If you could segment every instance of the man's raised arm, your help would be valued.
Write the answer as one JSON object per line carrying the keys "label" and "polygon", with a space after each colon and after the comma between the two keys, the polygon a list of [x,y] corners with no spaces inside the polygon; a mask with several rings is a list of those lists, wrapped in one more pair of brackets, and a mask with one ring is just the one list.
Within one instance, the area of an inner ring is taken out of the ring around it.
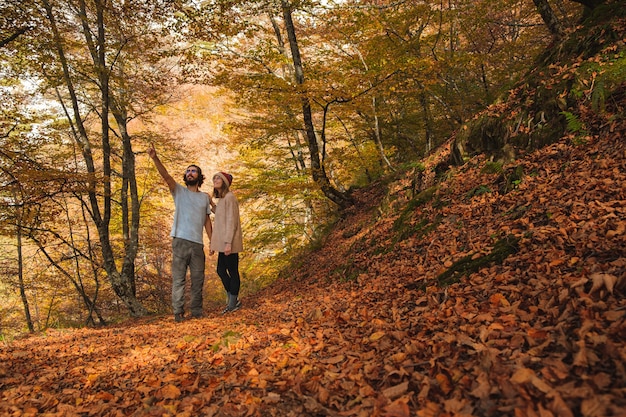
{"label": "man's raised arm", "polygon": [[171,192],[173,192],[176,186],[176,182],[172,176],[168,172],[158,157],[155,149],[153,144],[151,144],[147,151],[148,154],[153,161],[159,173],[167,184]]}

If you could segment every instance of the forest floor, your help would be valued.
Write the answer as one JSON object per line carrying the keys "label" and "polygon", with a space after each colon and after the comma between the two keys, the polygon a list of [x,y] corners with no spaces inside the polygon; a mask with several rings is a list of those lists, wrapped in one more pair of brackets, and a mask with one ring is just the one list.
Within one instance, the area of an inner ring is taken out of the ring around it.
{"label": "forest floor", "polygon": [[[220,306],[211,306],[205,318],[176,323],[171,316],[151,317],[97,329],[53,330],[0,345],[0,416],[476,416],[626,416],[626,143],[626,124],[621,121],[596,127],[596,134],[581,141],[570,138],[528,154],[494,173],[482,155],[447,173],[444,179],[425,178],[445,155],[445,149],[425,162],[426,170],[408,172],[353,194],[359,203],[339,221],[318,249],[295,260],[291,274],[256,294],[244,297],[242,310],[222,316]],[[508,174],[520,166],[525,174],[512,190],[504,190]]]}

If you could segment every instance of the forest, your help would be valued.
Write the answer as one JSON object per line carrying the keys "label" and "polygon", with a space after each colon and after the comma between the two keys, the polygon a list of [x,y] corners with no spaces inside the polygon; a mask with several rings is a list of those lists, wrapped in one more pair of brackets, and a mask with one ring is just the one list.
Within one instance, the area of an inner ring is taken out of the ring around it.
{"label": "forest", "polygon": [[[626,226],[625,199],[626,13],[623,0],[369,1],[210,0],[205,1],[1,0],[0,219],[0,413],[4,415],[409,416],[625,416],[626,356]],[[241,201],[245,248],[241,258],[243,309],[223,317],[223,296],[213,257],[207,257],[204,318],[175,323],[171,313],[171,245],[172,197],[146,153],[153,145],[176,179],[193,162],[209,173],[227,170],[234,175],[233,189]]]}
{"label": "forest", "polygon": [[[244,268],[251,292],[268,284],[298,251],[320,238],[335,214],[353,204],[349,191],[412,166],[446,141],[453,132],[508,91],[544,50],[575,28],[587,8],[577,2],[420,2],[256,2],[218,1],[199,4],[179,2],[22,2],[3,1],[2,24],[2,243],[1,289],[7,300],[0,317],[1,334],[58,327],[106,324],[125,316],[139,317],[168,310],[168,240],[172,204],[144,149],[155,143],[171,171],[196,161],[211,171],[232,170],[243,203],[247,252]],[[520,116],[518,132],[528,126],[566,115],[532,112]],[[543,131],[541,135],[550,139],[559,133]]]}

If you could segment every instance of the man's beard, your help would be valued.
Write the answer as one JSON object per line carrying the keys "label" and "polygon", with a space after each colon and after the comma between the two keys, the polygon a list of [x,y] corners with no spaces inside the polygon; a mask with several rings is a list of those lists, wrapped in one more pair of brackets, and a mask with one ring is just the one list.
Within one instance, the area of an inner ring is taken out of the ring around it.
{"label": "man's beard", "polygon": [[191,179],[185,178],[185,185],[188,186],[194,186],[198,185],[199,179],[200,178]]}

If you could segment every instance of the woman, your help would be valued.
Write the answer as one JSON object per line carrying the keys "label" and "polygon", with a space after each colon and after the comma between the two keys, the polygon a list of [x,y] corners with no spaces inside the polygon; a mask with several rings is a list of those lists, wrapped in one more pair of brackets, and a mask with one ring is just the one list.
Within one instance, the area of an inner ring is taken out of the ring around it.
{"label": "woman", "polygon": [[240,288],[239,259],[239,254],[243,249],[243,243],[238,200],[230,189],[234,176],[225,172],[218,172],[213,177],[214,197],[220,200],[214,208],[215,215],[210,246],[210,251],[218,253],[217,272],[228,295],[228,303],[222,314],[238,310],[242,306],[238,297]]}

